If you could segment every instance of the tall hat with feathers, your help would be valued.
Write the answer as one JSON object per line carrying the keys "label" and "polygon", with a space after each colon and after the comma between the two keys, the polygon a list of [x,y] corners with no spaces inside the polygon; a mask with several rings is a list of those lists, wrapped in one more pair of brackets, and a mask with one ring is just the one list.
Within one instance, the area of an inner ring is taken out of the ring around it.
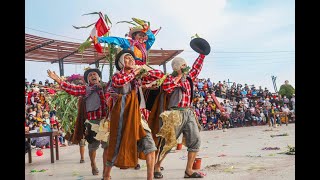
{"label": "tall hat with feathers", "polygon": [[[132,38],[132,35],[137,32],[142,32],[146,33],[150,27],[150,22],[137,18],[132,18],[133,21],[120,21],[116,23],[127,23],[132,25],[134,26],[129,28],[129,32],[125,35],[128,36],[130,38]],[[157,33],[161,30],[161,26],[160,28],[155,30],[151,30],[151,32],[155,35],[159,34]],[[147,25],[146,29],[145,27],[144,29],[144,25]]]}

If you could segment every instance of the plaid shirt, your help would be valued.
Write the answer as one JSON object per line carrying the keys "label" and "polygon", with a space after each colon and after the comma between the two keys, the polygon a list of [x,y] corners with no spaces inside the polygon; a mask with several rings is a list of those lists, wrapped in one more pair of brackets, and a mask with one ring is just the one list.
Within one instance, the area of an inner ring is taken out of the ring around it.
{"label": "plaid shirt", "polygon": [[[112,78],[112,84],[114,88],[122,87],[132,81],[135,77],[133,70],[130,71],[130,73],[125,73],[124,70],[122,70],[118,73],[114,74],[114,75]],[[135,84],[139,86],[141,85],[145,85],[150,83],[158,79],[161,79],[164,75],[164,73],[162,71],[158,70],[149,70],[148,73],[148,75],[142,78],[140,83],[140,81],[135,82],[137,83]]]}
{"label": "plaid shirt", "polygon": [[160,70],[153,69],[155,70],[150,70],[148,71],[148,75],[142,78],[141,81],[142,85],[145,85],[151,83],[156,80],[161,79],[164,75],[164,73]]}
{"label": "plaid shirt", "polygon": [[[138,92],[137,88],[142,85],[148,84],[154,81],[155,80],[162,78],[164,75],[164,73],[162,71],[158,70],[152,70],[148,71],[148,75],[142,78],[141,81],[137,80],[135,80],[135,76],[133,70],[130,71],[130,73],[125,73],[123,69],[121,71],[115,74],[114,75],[112,78],[112,86],[116,88],[120,88],[129,83],[134,80],[136,92],[137,90]],[[139,109],[144,116],[147,121],[150,113],[150,111],[144,108]]]}
{"label": "plaid shirt", "polygon": [[[100,107],[95,111],[93,111],[87,112],[87,119],[90,120],[95,120],[100,119],[104,117],[106,117],[106,113],[105,108],[106,110],[105,98],[102,90],[98,90],[97,92],[98,92],[100,99]],[[63,81],[60,84],[61,89],[65,90],[67,93],[76,96],[85,96],[86,94],[86,86],[84,85],[75,85],[67,83]],[[90,86],[92,86],[91,84]]]}
{"label": "plaid shirt", "polygon": [[[172,93],[175,87],[182,87],[187,91],[182,91],[182,99],[180,103],[179,101],[178,107],[189,107],[191,102],[190,100],[191,98],[191,88],[190,84],[188,80],[185,80],[184,82],[180,79],[176,85],[174,81],[176,77],[171,76],[173,75],[168,75],[163,84],[163,90],[169,93]],[[191,70],[190,71],[187,75],[188,76],[194,81],[195,79],[199,74],[201,70],[203,65],[203,61],[205,57],[205,55],[200,54],[194,63]]]}
{"label": "plaid shirt", "polygon": [[129,72],[131,73],[125,73],[123,69],[119,72],[114,74],[112,78],[112,86],[116,88],[118,88],[122,87],[127,84],[131,82],[135,77],[135,75],[133,69]]}

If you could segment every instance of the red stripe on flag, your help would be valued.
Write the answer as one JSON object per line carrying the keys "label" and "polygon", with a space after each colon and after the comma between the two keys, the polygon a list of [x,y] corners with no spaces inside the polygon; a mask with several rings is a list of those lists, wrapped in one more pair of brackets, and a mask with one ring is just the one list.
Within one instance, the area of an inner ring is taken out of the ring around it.
{"label": "red stripe on flag", "polygon": [[102,53],[102,49],[103,50],[101,45],[99,43],[95,43],[97,44],[94,44],[94,46],[97,52]]}
{"label": "red stripe on flag", "polygon": [[105,35],[109,30],[107,26],[105,24],[102,18],[99,18],[99,19],[95,25],[97,32],[98,37]]}
{"label": "red stripe on flag", "polygon": [[[95,26],[92,30],[90,36],[91,39],[93,40],[98,37],[104,36],[110,29],[107,25],[101,12],[99,14],[99,18],[95,25]],[[99,43],[95,43],[94,41],[94,48],[95,48],[97,52],[102,53],[102,47]]]}
{"label": "red stripe on flag", "polygon": [[161,29],[161,26],[159,29],[154,30],[150,31],[156,36]]}

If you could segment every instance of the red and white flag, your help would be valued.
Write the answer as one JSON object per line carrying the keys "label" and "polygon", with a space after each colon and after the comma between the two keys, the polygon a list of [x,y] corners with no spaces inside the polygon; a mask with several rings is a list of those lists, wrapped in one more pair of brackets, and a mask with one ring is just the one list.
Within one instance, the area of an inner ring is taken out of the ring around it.
{"label": "red and white flag", "polygon": [[154,35],[155,36],[158,34],[161,29],[161,27],[155,30],[151,30],[151,31]]}
{"label": "red and white flag", "polygon": [[110,29],[107,24],[104,18],[104,17],[100,11],[99,14],[99,18],[95,25],[90,34],[90,38],[93,40],[94,44],[94,46],[97,52],[102,53],[102,46],[100,44],[94,40],[98,37],[104,36]]}

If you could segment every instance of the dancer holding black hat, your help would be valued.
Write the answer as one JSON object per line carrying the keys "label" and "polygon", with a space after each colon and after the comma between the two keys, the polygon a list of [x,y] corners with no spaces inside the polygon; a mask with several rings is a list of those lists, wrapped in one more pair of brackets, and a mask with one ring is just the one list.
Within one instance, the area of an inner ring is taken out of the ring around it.
{"label": "dancer holding black hat", "polygon": [[185,139],[185,146],[187,147],[188,157],[184,178],[203,178],[203,174],[199,172],[194,172],[192,169],[193,164],[199,150],[201,142],[200,137],[200,126],[196,118],[194,109],[190,106],[193,98],[193,82],[197,77],[201,71],[205,55],[209,54],[211,50],[209,43],[205,40],[201,38],[194,38],[190,43],[191,48],[200,54],[193,64],[192,68],[188,67],[186,62],[182,57],[177,57],[172,60],[172,68],[174,72],[166,77],[162,86],[163,90],[168,94],[168,99],[166,105],[167,112],[166,110],[160,114],[161,128],[159,132],[152,132],[157,133],[157,137],[160,138],[159,143],[159,150],[154,172],[154,178],[158,179],[163,178],[163,176],[160,170],[162,162],[170,149],[177,145],[176,139],[182,134]]}

